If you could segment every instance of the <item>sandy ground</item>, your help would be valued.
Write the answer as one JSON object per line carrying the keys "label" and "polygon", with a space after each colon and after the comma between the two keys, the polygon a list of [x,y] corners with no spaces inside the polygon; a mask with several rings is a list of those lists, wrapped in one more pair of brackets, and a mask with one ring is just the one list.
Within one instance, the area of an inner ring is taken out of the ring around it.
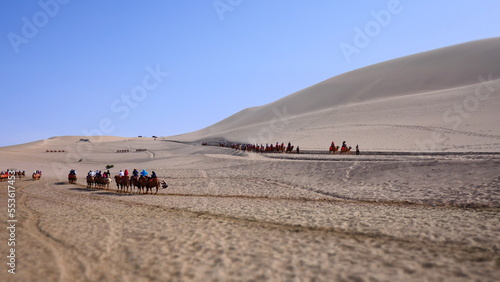
{"label": "sandy ground", "polygon": [[[409,155],[386,156],[266,155],[244,153],[226,148],[187,145],[156,140],[111,140],[107,143],[94,146],[95,154],[88,154],[80,163],[44,151],[47,146],[77,145],[70,137],[26,145],[2,148],[1,167],[15,162],[18,169],[46,166],[41,181],[17,180],[16,275],[7,274],[4,262],[0,276],[1,281],[34,281],[43,277],[43,281],[246,281],[250,280],[299,281],[307,280],[330,281],[494,281],[500,276],[500,156],[496,154],[440,155],[415,156]],[[57,177],[58,172],[49,163],[69,164],[82,173],[89,167],[101,167],[110,162],[115,163],[114,174],[120,169],[154,169],[170,186],[154,195],[118,194],[114,183],[110,190],[87,189],[82,178],[76,184],[68,184],[66,179]],[[149,147],[148,152],[115,153],[111,151],[125,143],[134,148]],[[4,230],[0,250],[5,261],[8,254],[7,234]],[[1,182],[0,203],[7,203],[7,182]],[[32,162],[24,161],[21,151],[28,152]],[[0,220],[7,222],[7,212],[3,209]],[[105,161],[99,160],[106,151],[111,152]]]}

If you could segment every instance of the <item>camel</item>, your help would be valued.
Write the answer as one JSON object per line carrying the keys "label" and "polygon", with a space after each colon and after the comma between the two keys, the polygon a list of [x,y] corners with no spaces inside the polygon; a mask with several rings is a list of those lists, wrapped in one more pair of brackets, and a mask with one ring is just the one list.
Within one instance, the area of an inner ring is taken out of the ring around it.
{"label": "camel", "polygon": [[121,176],[117,175],[114,177],[116,182],[118,191],[121,192],[128,192],[130,185],[130,177],[128,176]]}
{"label": "camel", "polygon": [[351,151],[351,147],[350,146],[348,147],[342,147],[340,154],[341,152],[341,154],[344,153],[349,153]]}
{"label": "camel", "polygon": [[153,188],[156,187],[156,191],[155,194],[157,194],[158,190],[158,189],[160,186],[161,185],[163,189],[167,188],[168,186],[165,181],[158,178],[153,178],[149,179],[145,177],[141,176],[139,180],[141,188],[145,188],[145,193],[148,194],[148,192],[151,188],[151,194]]}
{"label": "camel", "polygon": [[95,185],[100,188],[105,189],[107,190],[109,187],[110,182],[111,184],[111,179],[108,177],[95,177],[94,180]]}
{"label": "camel", "polygon": [[70,184],[72,184],[76,183],[77,179],[77,176],[74,174],[69,174],[68,176],[68,180]]}
{"label": "camel", "polygon": [[130,189],[132,193],[133,191],[133,187],[136,187],[138,191],[139,194],[141,190],[141,184],[140,184],[138,176],[132,176],[130,180]]}
{"label": "camel", "polygon": [[25,172],[23,171],[16,171],[15,175],[20,179],[22,179],[23,176],[25,176]]}
{"label": "camel", "polygon": [[1,183],[4,179],[7,180],[9,179],[9,174],[7,173],[3,174],[0,174],[0,181]]}
{"label": "camel", "polygon": [[32,179],[35,181],[36,180],[40,180],[41,176],[41,174],[37,173],[33,173],[32,175]]}
{"label": "camel", "polygon": [[330,146],[329,150],[329,154],[333,154],[332,153],[334,154],[339,151],[339,146],[333,147],[335,146]]}
{"label": "camel", "polygon": [[87,188],[93,188],[91,187],[95,185],[95,180],[93,176],[88,175],[86,178],[87,182]]}

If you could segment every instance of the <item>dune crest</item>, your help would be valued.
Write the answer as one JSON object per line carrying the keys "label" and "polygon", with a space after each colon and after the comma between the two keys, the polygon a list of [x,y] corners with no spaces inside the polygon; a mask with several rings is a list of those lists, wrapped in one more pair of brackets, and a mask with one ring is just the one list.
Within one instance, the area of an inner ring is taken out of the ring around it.
{"label": "dune crest", "polygon": [[[495,119],[500,103],[497,95],[483,95],[484,99],[478,99],[472,96],[481,88],[488,84],[488,92],[500,88],[500,37],[496,37],[447,47],[392,60],[352,71],[329,79],[294,93],[267,105],[245,109],[215,124],[201,130],[169,138],[181,141],[221,140],[239,142],[251,142],[300,141],[303,146],[315,148],[319,146],[318,138],[327,144],[331,136],[345,135],[345,139],[363,136],[377,141],[377,145],[363,143],[370,149],[384,149],[415,150],[417,138],[424,139],[430,138],[417,127],[422,126],[427,133],[436,129],[455,133],[462,132],[467,136],[478,136],[482,134],[491,134],[489,140],[471,139],[461,142],[454,137],[446,144],[436,144],[435,148],[446,150],[472,143],[491,143],[492,139],[497,139],[493,147],[475,149],[497,150],[499,130],[490,121]],[[389,133],[404,139],[401,146],[386,138]],[[393,127],[389,131],[371,126],[358,126],[375,124]],[[461,114],[455,105],[469,108],[469,112]],[[406,125],[407,127],[394,127],[394,125]],[[347,131],[342,127],[349,127]],[[385,147],[380,143],[387,143]]]}

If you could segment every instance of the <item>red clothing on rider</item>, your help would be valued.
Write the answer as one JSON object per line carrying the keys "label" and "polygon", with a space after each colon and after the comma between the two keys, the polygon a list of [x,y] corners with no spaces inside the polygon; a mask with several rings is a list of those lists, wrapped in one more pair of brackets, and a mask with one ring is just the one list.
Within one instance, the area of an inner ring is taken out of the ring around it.
{"label": "red clothing on rider", "polygon": [[125,169],[124,174],[124,176],[128,176],[128,174],[129,174],[127,169]]}

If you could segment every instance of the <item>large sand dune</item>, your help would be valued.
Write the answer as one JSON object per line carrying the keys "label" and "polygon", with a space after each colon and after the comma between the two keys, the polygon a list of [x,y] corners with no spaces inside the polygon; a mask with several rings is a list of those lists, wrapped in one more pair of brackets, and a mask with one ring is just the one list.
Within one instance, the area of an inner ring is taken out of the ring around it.
{"label": "large sand dune", "polygon": [[404,150],[431,151],[435,150],[456,151],[500,151],[500,129],[498,125],[500,104],[500,38],[492,38],[444,48],[393,60],[349,72],[332,78],[290,95],[267,105],[246,109],[220,122],[199,131],[174,137],[171,139],[185,141],[221,141],[257,143],[291,142],[304,148],[317,149],[327,147],[332,140],[340,142],[345,140],[368,150]]}

